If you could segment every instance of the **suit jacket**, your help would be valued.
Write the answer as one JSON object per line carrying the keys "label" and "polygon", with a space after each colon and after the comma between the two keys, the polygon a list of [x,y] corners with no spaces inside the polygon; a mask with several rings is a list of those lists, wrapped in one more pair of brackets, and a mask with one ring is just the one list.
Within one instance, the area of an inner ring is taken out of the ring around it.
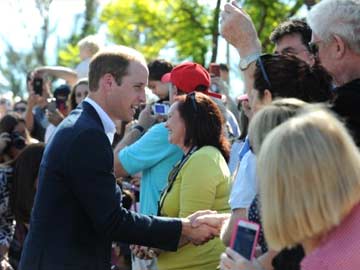
{"label": "suit jacket", "polygon": [[88,102],[84,102],[71,113],[60,125],[45,150],[43,158],[40,166],[38,187],[31,219],[30,230],[26,240],[20,264],[20,270],[75,270],[110,269],[111,241],[119,241],[156,247],[169,250],[176,250],[181,232],[181,222],[177,219],[143,216],[128,211],[120,206],[121,193],[115,182],[113,171],[113,152],[108,138],[105,133],[101,120],[94,108]]}

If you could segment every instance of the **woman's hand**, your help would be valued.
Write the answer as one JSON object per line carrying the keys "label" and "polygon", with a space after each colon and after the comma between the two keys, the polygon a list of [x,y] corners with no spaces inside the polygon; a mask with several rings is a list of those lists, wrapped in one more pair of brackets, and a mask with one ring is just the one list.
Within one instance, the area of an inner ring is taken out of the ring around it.
{"label": "woman's hand", "polygon": [[249,261],[243,257],[238,253],[232,249],[228,247],[227,249],[226,247],[225,253],[222,253],[221,258],[220,264],[221,270],[263,270],[263,268],[259,262],[255,259],[253,261]]}

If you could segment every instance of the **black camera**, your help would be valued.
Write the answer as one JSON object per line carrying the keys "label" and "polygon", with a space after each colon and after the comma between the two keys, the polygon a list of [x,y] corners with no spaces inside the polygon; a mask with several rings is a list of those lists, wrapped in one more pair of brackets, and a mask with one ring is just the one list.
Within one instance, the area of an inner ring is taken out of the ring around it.
{"label": "black camera", "polygon": [[13,146],[17,149],[21,150],[22,149],[26,146],[26,142],[24,137],[18,132],[14,131],[15,132],[10,133],[10,144],[9,142],[8,147],[9,149],[12,145]]}

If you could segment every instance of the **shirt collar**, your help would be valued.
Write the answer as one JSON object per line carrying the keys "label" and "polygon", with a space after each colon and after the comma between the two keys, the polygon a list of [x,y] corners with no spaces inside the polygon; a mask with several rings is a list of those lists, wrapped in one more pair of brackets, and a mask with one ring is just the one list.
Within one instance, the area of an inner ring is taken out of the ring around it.
{"label": "shirt collar", "polygon": [[116,127],[114,123],[108,115],[102,108],[99,104],[97,104],[94,100],[89,97],[87,97],[83,100],[88,103],[95,109],[99,116],[103,125],[105,133],[109,139],[111,145],[116,131]]}

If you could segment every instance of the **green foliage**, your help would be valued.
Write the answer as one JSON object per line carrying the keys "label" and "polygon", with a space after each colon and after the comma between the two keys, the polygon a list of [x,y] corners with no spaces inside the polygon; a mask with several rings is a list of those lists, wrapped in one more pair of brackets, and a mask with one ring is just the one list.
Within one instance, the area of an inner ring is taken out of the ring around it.
{"label": "green foliage", "polygon": [[248,12],[252,19],[258,32],[259,37],[263,45],[264,52],[272,52],[273,46],[269,40],[270,34],[275,27],[281,22],[295,15],[304,2],[303,0],[273,0],[269,1],[265,0],[248,0],[243,2],[243,8]]}
{"label": "green foliage", "polygon": [[110,33],[110,37],[112,41],[118,44],[134,47],[142,52],[146,58],[151,59],[157,57],[161,49],[176,47],[177,59],[181,60],[187,58],[200,63],[204,63],[204,56],[208,50],[210,44],[211,24],[211,11],[207,5],[201,5],[196,1],[190,0],[168,1],[151,0],[145,1],[141,0],[125,1],[117,0],[110,3],[103,9],[100,20],[106,23]]}
{"label": "green foliage", "polygon": [[67,44],[62,46],[59,50],[57,62],[58,62],[58,65],[68,67],[74,67],[80,62],[79,51],[77,44],[81,39],[89,35],[97,33],[98,24],[96,22],[96,14],[97,4],[95,0],[86,0],[85,2],[84,21],[80,33],[77,33],[77,23],[74,24],[73,32],[70,37]]}
{"label": "green foliage", "polygon": [[[106,24],[110,33],[110,38],[115,43],[133,47],[141,51],[149,59],[157,57],[161,49],[168,48],[175,48],[177,60],[189,59],[204,64],[205,62],[205,54],[212,48],[212,44],[217,44],[218,10],[212,10],[209,4],[202,4],[198,1],[192,0],[179,0],[175,1],[165,0],[134,0],[130,1],[114,0],[109,3],[103,10],[101,14],[100,20]],[[294,15],[304,3],[304,0],[246,0],[242,2],[243,8],[249,13],[255,23],[256,28],[264,46],[264,51],[271,51],[273,47],[268,38],[271,32],[278,23]],[[216,55],[218,50],[211,50]],[[226,3],[219,0],[216,2],[220,6],[219,2]],[[213,55],[212,60],[217,58]]]}

